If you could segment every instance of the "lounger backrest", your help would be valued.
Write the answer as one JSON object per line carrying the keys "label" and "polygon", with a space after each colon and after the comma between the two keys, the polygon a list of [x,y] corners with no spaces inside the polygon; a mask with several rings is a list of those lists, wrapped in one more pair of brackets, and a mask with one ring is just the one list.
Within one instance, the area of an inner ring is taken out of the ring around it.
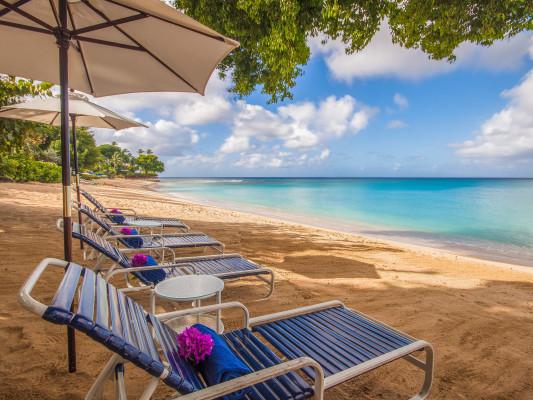
{"label": "lounger backrest", "polygon": [[113,233],[112,227],[105,221],[101,218],[91,209],[86,205],[85,204],[81,204],[77,207],[79,207],[80,212],[86,216],[106,231],[106,232]]}
{"label": "lounger backrest", "polygon": [[127,268],[132,266],[127,256],[121,252],[118,248],[101,236],[85,228],[84,226],[77,223],[73,223],[73,230],[72,235],[73,237],[82,241],[88,245],[116,262],[123,267]]}
{"label": "lounger backrest", "polygon": [[106,207],[90,194],[84,190],[80,189],[80,193],[91,203],[100,211],[106,213],[107,211]]}
{"label": "lounger backrest", "polygon": [[[43,315],[44,319],[55,323],[68,325],[88,335],[125,359],[133,363],[156,377],[161,377],[166,371],[169,375],[162,380],[171,387],[183,394],[190,393],[203,387],[194,370],[186,361],[179,357],[176,337],[176,333],[158,320],[155,316],[148,314],[143,307],[108,283],[99,275],[74,263],[70,263],[55,296]],[[155,340],[151,333],[152,327],[155,333]]]}
{"label": "lounger backrest", "polygon": [[[105,221],[91,209],[86,205],[80,203],[79,208],[80,212],[86,216],[95,223],[103,229],[110,235],[115,235],[118,234],[114,231],[112,226]],[[125,240],[121,238],[117,238],[124,246],[131,247],[129,243]]]}
{"label": "lounger backrest", "polygon": [[[129,268],[133,266],[130,261],[130,259],[108,240],[98,234],[87,229],[84,226],[77,223],[73,223],[73,229],[72,236],[75,238],[80,240],[117,263],[124,268]],[[145,285],[154,285],[162,279],[161,274],[162,269],[156,269],[158,270],[144,271],[136,271],[131,273]]]}

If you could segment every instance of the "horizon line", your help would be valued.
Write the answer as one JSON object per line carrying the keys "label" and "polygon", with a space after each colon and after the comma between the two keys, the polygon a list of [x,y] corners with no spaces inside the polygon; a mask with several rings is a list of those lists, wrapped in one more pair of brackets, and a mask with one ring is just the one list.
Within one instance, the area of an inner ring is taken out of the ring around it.
{"label": "horizon line", "polygon": [[447,177],[437,176],[399,176],[395,177],[387,176],[189,176],[185,177],[175,176],[165,176],[163,177],[159,176],[160,179],[507,179],[511,180],[522,179],[526,179],[531,180],[533,177],[493,177],[489,176],[483,177],[478,177],[474,176],[470,177],[452,176]]}

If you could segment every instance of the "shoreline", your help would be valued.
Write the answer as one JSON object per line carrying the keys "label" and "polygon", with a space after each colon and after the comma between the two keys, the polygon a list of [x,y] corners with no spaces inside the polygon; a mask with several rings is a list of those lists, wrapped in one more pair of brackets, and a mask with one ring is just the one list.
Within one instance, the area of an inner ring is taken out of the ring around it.
{"label": "shoreline", "polygon": [[[461,247],[432,246],[428,242],[432,239],[428,237],[426,241],[406,237],[389,238],[383,235],[375,234],[369,231],[352,230],[321,219],[287,213],[279,212],[265,208],[265,211],[251,206],[226,203],[222,201],[215,201],[189,196],[167,192],[163,190],[158,190],[159,182],[147,182],[147,188],[157,194],[177,200],[185,203],[218,209],[271,219],[279,223],[294,225],[348,235],[354,238],[360,238],[377,241],[389,245],[405,249],[423,252],[429,255],[441,254],[443,256],[462,259],[477,262],[482,262],[496,267],[533,274],[533,261],[531,265],[518,263],[516,258],[503,256],[499,259],[483,257],[479,248],[477,254],[465,254],[460,252]],[[462,249],[466,251],[466,245]]]}

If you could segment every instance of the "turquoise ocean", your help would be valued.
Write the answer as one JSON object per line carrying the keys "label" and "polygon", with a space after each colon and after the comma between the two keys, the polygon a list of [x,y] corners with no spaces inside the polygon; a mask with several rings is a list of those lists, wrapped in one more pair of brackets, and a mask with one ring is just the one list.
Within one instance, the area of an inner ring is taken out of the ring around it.
{"label": "turquoise ocean", "polygon": [[533,179],[450,179],[342,178],[191,178],[187,179],[162,178],[157,190],[182,198],[206,204],[217,205],[231,209],[261,214],[328,228],[399,241],[450,250],[457,253],[497,261],[533,266]]}

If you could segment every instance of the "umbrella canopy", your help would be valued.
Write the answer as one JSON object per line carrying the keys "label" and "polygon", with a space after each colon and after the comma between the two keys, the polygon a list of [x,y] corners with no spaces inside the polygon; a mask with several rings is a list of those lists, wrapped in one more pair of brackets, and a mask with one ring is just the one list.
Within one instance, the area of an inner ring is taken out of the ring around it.
{"label": "umbrella canopy", "polygon": [[[67,5],[67,22],[66,31],[70,44],[68,72],[69,78],[69,87],[97,96],[136,92],[197,92],[203,94],[210,76],[221,60],[232,50],[238,46],[238,42],[227,38],[178,11],[159,0],[68,0]],[[4,55],[0,63],[0,73],[59,83],[59,60],[57,56],[56,37],[60,28],[59,0],[0,0],[0,54]]]}
{"label": "umbrella canopy", "polygon": [[[106,128],[118,130],[135,127],[146,127],[145,125],[134,120],[118,114],[112,111],[92,102],[86,97],[77,93],[71,93],[69,96],[69,114],[74,118],[77,127],[98,128]],[[26,102],[15,104],[0,108],[0,118],[6,118],[27,120],[57,126],[61,126],[61,106],[59,97],[47,97],[49,98],[36,99]]]}

